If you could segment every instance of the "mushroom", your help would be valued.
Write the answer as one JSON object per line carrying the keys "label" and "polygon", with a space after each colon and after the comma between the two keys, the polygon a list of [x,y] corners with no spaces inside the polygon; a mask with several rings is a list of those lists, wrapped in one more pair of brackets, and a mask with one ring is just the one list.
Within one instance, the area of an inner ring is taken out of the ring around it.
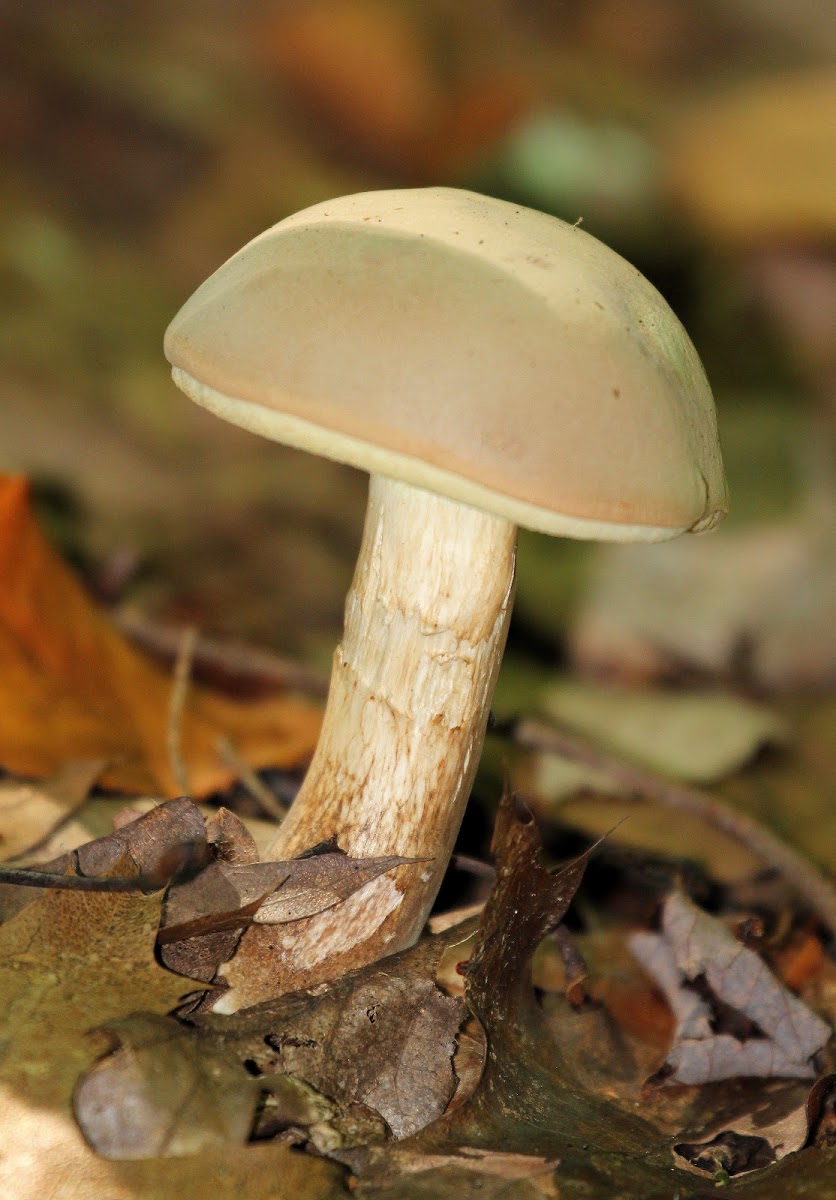
{"label": "mushroom", "polygon": [[726,493],[711,392],[695,349],[668,305],[639,272],[587,233],[550,216],[462,190],[431,188],[373,192],[328,201],[289,217],[250,242],[202,285],[170,324],[165,343],[175,382],[194,401],[257,434],[364,469],[372,475],[363,541],[346,608],[344,638],[337,649],[321,737],[304,783],[271,848],[274,857],[291,857],[331,837],[354,857],[394,854],[421,859],[371,883],[333,914],[319,940],[320,962],[308,971],[312,940],[299,949],[286,937],[280,953],[296,987],[408,946],[418,937],[447,866],[479,759],[512,607],[517,526],[572,538],[652,542],[714,527],[726,510]]}

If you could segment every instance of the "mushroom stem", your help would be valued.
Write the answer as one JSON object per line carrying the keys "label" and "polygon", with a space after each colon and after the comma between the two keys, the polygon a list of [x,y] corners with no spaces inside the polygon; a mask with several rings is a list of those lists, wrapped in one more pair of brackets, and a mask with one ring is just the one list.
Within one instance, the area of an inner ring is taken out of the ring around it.
{"label": "mushroom stem", "polygon": [[[364,887],[359,905],[342,904],[347,924],[339,933],[356,966],[411,944],[420,932],[446,869],[478,764],[513,601],[517,527],[513,523],[403,483],[373,475],[363,539],[353,583],[347,599],[344,637],[334,656],[330,690],[321,736],[305,781],[269,852],[275,858],[289,858],[333,836],[344,851],[359,858],[392,854],[433,860],[405,867]],[[323,915],[332,924],[339,919],[337,910]]]}

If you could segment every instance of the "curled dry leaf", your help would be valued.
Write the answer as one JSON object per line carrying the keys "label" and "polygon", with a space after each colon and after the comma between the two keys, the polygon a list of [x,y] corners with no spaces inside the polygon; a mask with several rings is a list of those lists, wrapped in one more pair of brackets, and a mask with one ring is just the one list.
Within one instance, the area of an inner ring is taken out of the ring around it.
{"label": "curled dry leaf", "polygon": [[755,952],[740,944],[721,923],[703,912],[684,895],[675,892],[664,902],[662,934],[636,933],[630,939],[631,949],[665,994],[676,1016],[675,1040],[665,1062],[673,1082],[699,1084],[742,1076],[814,1078],[816,1072],[811,1059],[826,1044],[832,1030],[784,987]]}
{"label": "curled dry leaf", "polygon": [[[48,775],[70,760],[105,758],[112,764],[103,775],[104,786],[147,794],[176,795],[180,790],[172,773],[165,733],[173,683],[167,673],[134,647],[114,628],[45,539],[31,512],[28,488],[24,480],[0,476],[0,700],[4,717],[0,732],[0,765],[16,773],[38,777]],[[180,740],[191,792],[199,796],[229,785],[234,774],[221,763],[216,747],[221,736],[230,737],[242,757],[253,767],[299,765],[309,756],[317,740],[320,718],[313,706],[279,697],[248,703],[237,702],[195,686],[187,694],[181,720]]]}
{"label": "curled dry leaf", "polygon": [[414,861],[394,856],[366,860],[354,859],[340,853],[325,853],[283,862],[216,862],[187,883],[172,886],[167,896],[160,938],[162,959],[170,969],[209,982],[234,953],[243,931],[254,922],[273,925],[299,921],[340,904],[371,880],[404,863]]}
{"label": "curled dry leaf", "polygon": [[[74,875],[86,877],[100,877],[114,874],[146,876],[150,883],[156,880],[159,889],[168,881],[172,865],[182,863],[181,852],[196,863],[203,862],[207,847],[204,821],[196,805],[185,797],[159,805],[108,835],[83,844],[76,849],[48,862],[37,864],[39,870],[57,875]],[[6,917],[13,915],[37,895],[36,889],[0,883],[0,909]]]}
{"label": "curled dry leaf", "polygon": [[87,1141],[104,1157],[114,1159],[141,1159],[192,1154],[221,1144],[244,1145],[248,1141],[261,1089],[242,1065],[198,1042],[185,1027],[165,1017],[150,1013],[139,1013],[101,1026],[101,1031],[119,1051],[98,1063],[81,1078],[73,1097],[74,1112]]}
{"label": "curled dry leaf", "polygon": [[807,1140],[807,1086],[781,1084],[773,1091],[766,1090],[761,1098],[745,1112],[721,1115],[720,1119],[699,1130],[697,1141],[693,1134],[682,1136],[672,1148],[675,1163],[712,1175],[719,1171],[734,1176],[766,1167],[801,1149]]}

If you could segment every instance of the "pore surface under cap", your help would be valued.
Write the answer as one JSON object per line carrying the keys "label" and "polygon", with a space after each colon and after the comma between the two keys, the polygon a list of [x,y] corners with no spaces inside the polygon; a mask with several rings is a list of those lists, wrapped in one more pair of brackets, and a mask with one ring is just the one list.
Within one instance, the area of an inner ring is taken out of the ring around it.
{"label": "pore surface under cap", "polygon": [[289,218],[249,243],[204,283],[173,320],[165,345],[179,385],[201,404],[270,437],[436,490],[547,532],[615,538],[657,538],[716,523],[726,504],[711,392],[691,342],[663,299],[637,271],[589,235],[552,217],[478,195],[447,188],[367,193],[327,202]]}

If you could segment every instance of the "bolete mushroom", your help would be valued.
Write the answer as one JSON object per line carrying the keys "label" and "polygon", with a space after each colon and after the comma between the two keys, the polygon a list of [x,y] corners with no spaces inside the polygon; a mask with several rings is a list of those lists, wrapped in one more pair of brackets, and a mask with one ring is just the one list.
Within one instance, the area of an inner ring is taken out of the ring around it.
{"label": "bolete mushroom", "polygon": [[478,762],[512,606],[517,526],[575,538],[652,542],[714,527],[726,509],[725,487],[711,392],[695,349],[668,305],[638,271],[582,230],[546,215],[463,190],[432,188],[373,192],[336,199],[291,216],[251,241],[196,290],[167,330],[166,349],[177,385],[199,404],[254,433],[367,470],[372,478],[364,535],[333,670],[321,738],[305,780],[271,850],[285,858],[332,837],[355,857],[395,854],[429,860],[373,882],[329,919],[329,944],[341,966],[357,966],[416,940],[446,869]]}

